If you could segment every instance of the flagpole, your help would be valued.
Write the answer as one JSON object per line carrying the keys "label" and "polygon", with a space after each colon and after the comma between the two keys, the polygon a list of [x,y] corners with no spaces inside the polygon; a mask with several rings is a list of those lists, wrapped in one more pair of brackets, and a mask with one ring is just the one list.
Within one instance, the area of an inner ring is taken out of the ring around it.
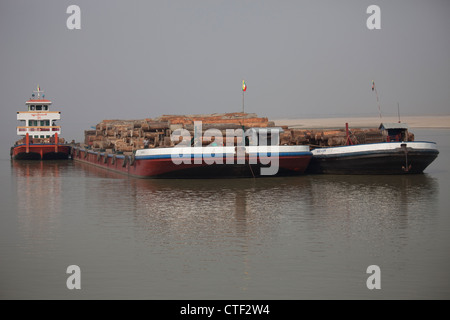
{"label": "flagpole", "polygon": [[379,116],[381,120],[382,117],[381,113],[381,109],[380,105],[377,91],[376,86],[373,80],[372,81],[372,91],[375,91],[377,100],[378,107],[379,111]]}
{"label": "flagpole", "polygon": [[244,95],[245,91],[243,89],[242,94],[242,112],[243,114],[245,109],[244,108]]}
{"label": "flagpole", "polygon": [[382,118],[381,111],[381,109],[378,96],[376,86],[375,87],[375,92],[376,94],[378,107],[379,111],[379,115],[380,119]]}
{"label": "flagpole", "polygon": [[246,90],[246,86],[245,81],[244,79],[242,82],[242,112],[243,114],[245,110],[244,105],[244,95]]}

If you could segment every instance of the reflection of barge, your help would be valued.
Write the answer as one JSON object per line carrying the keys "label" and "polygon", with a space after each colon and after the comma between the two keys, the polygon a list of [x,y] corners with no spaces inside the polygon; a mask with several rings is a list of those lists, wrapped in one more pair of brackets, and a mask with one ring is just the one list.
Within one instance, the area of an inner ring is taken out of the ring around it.
{"label": "reflection of barge", "polygon": [[439,155],[435,142],[406,141],[408,136],[407,131],[407,126],[403,124],[382,124],[379,129],[385,133],[386,141],[387,142],[351,145],[351,140],[347,130],[347,140],[350,145],[318,148],[312,150],[313,156],[307,172],[311,173],[346,174],[395,174],[422,173],[434,160]]}
{"label": "reflection of barge", "polygon": [[61,132],[61,127],[56,125],[55,122],[60,119],[60,111],[50,111],[51,101],[44,99],[44,95],[40,96],[42,92],[38,86],[36,98],[34,93],[31,99],[26,102],[27,107],[27,111],[17,111],[17,120],[25,122],[25,126],[17,126],[17,134],[24,137],[15,143],[11,150],[11,158],[18,160],[38,160],[61,159],[67,159],[70,153],[71,147],[64,144],[64,140],[58,137]]}

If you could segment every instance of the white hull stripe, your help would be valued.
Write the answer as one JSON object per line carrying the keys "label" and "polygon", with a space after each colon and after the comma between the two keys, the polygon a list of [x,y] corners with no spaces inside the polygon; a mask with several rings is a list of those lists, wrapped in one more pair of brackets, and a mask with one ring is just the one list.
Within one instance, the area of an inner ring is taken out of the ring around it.
{"label": "white hull stripe", "polygon": [[432,142],[423,142],[416,141],[412,142],[391,142],[368,144],[334,147],[329,147],[319,148],[312,150],[313,156],[316,157],[343,156],[351,156],[363,154],[390,153],[394,153],[402,150],[402,144],[405,144],[408,151],[434,152],[438,152],[437,148],[436,143]]}

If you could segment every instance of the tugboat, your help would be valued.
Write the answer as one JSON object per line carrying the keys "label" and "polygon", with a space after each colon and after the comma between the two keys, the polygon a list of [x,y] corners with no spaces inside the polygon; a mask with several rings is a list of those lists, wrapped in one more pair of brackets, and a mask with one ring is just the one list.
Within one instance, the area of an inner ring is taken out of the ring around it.
{"label": "tugboat", "polygon": [[45,160],[68,159],[71,150],[71,146],[65,144],[63,139],[58,137],[61,133],[61,127],[55,124],[60,118],[61,111],[50,111],[51,101],[47,99],[38,85],[37,91],[34,91],[31,98],[26,103],[27,111],[17,111],[17,120],[22,121],[21,125],[17,127],[17,135],[22,137],[11,149],[10,155],[13,160]]}
{"label": "tugboat", "polygon": [[308,168],[308,173],[337,174],[383,174],[387,175],[394,174],[417,174],[421,173],[435,160],[439,153],[436,143],[425,141],[410,141],[412,136],[408,134],[408,125],[400,123],[383,123],[378,127],[385,141],[376,143],[367,143],[359,144],[352,141],[348,127],[346,123],[347,141],[347,145],[341,146],[316,148],[312,150],[313,157]]}

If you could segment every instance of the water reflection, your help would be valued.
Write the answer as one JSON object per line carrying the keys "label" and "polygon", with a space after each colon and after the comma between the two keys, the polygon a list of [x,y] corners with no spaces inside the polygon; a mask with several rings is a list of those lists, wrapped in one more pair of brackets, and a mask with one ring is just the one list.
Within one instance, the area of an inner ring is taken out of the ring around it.
{"label": "water reflection", "polygon": [[[144,225],[163,234],[171,234],[177,237],[184,237],[190,234],[196,234],[195,238],[210,245],[214,243],[217,233],[233,241],[248,239],[263,238],[277,229],[277,221],[280,217],[280,210],[288,203],[298,206],[306,206],[310,200],[310,180],[291,178],[274,179],[196,180],[131,180],[136,192],[137,218]],[[219,245],[223,241],[219,237]],[[285,201],[291,197],[292,201]]]}
{"label": "water reflection", "polygon": [[62,210],[61,166],[61,162],[53,161],[44,162],[40,161],[12,161],[11,164],[15,178],[17,189],[17,214],[20,230],[25,238],[29,240],[29,244],[37,244],[54,239],[59,230],[60,224],[60,218]]}
{"label": "water reflection", "polygon": [[327,175],[310,177],[314,180],[311,184],[311,214],[314,218],[310,220],[320,233],[325,230],[334,235],[334,241],[340,241],[355,242],[350,245],[354,247],[356,242],[360,242],[362,247],[370,247],[374,253],[382,254],[388,250],[399,251],[407,244],[411,237],[416,237],[425,229],[435,224],[438,213],[438,203],[439,187],[437,179],[424,174],[418,175],[392,176],[331,176]]}
{"label": "water reflection", "polygon": [[256,238],[260,235],[268,236],[271,232],[278,232],[277,227],[280,219],[295,219],[303,217],[307,221],[314,219],[325,220],[325,215],[333,223],[338,219],[344,223],[354,218],[360,220],[370,226],[373,219],[381,223],[402,229],[407,228],[410,221],[420,219],[428,220],[436,207],[436,201],[438,186],[436,179],[423,175],[399,176],[334,176],[325,175],[285,178],[220,180],[130,180],[136,198],[137,212],[138,224],[146,225],[164,234],[171,232],[178,237],[195,232],[199,239],[211,237],[219,231],[231,238]]}
{"label": "water reflection", "polygon": [[158,248],[160,253],[171,252],[188,265],[205,265],[212,260],[226,264],[234,263],[242,266],[240,283],[241,289],[245,290],[258,263],[277,258],[279,264],[292,264],[294,260],[299,265],[292,268],[304,266],[321,257],[352,256],[351,261],[367,255],[374,257],[398,254],[406,248],[411,239],[431,230],[436,221],[438,185],[436,179],[423,175],[411,176],[311,176],[269,179],[223,180],[132,180],[136,202],[136,228],[140,239]]}
{"label": "water reflection", "polygon": [[[57,228],[60,214],[63,209],[62,202],[70,205],[73,198],[85,205],[85,210],[92,211],[92,218],[111,225],[111,215],[127,217],[130,213],[141,240],[159,244],[163,249],[183,243],[210,248],[222,248],[221,254],[249,253],[249,244],[260,244],[269,243],[287,232],[315,232],[313,237],[321,238],[324,232],[334,232],[354,240],[356,233],[375,238],[389,230],[405,230],[425,224],[429,224],[437,210],[438,182],[427,175],[383,176],[343,176],[321,175],[279,178],[196,180],[152,180],[131,178],[89,165],[69,162],[24,162],[13,161],[12,165],[17,179],[19,218],[26,233],[34,233]],[[64,180],[71,186],[70,194],[62,194],[62,184]],[[399,234],[407,237],[408,231]]]}
{"label": "water reflection", "polygon": [[[187,291],[201,282],[205,288],[214,279],[226,293],[242,292],[263,286],[282,285],[287,291],[296,292],[302,287],[314,288],[324,275],[338,280],[344,273],[342,265],[358,262],[367,266],[365,258],[382,257],[395,265],[396,256],[405,257],[405,252],[420,240],[431,236],[437,223],[439,188],[438,180],[427,175],[391,176],[339,176],[321,175],[277,178],[197,180],[151,180],[131,178],[89,165],[68,161],[64,162],[12,162],[13,174],[17,183],[18,205],[18,219],[21,231],[31,244],[27,250],[31,250],[41,243],[41,250],[48,250],[48,242],[60,234],[62,222],[69,231],[74,221],[83,233],[72,232],[70,242],[82,241],[90,250],[80,249],[83,255],[92,254],[91,260],[111,261],[112,252],[117,269],[137,272],[136,279],[151,278],[168,292]],[[287,280],[281,283],[275,282],[274,278]],[[398,263],[407,263],[407,259],[398,259]],[[280,276],[280,270],[290,271]]]}
{"label": "water reflection", "polygon": [[[286,235],[307,234],[306,240],[311,246],[308,250],[324,253],[331,248],[330,244],[335,241],[373,243],[381,251],[387,244],[384,240],[394,242],[390,245],[393,250],[400,250],[408,241],[408,237],[433,222],[437,213],[438,181],[426,174],[398,176],[342,176],[320,175],[280,178],[197,180],[153,180],[128,178],[87,164],[83,169],[91,175],[105,178],[104,187],[95,193],[101,203],[120,203],[122,210],[132,212],[135,218],[135,227],[139,238],[157,245],[162,251],[184,244],[193,248],[197,247],[213,251],[220,250],[220,255],[247,255],[252,250],[261,250]],[[108,184],[108,177],[116,180]]]}
{"label": "water reflection", "polygon": [[[409,220],[424,217],[428,219],[430,214],[436,206],[436,202],[438,191],[438,180],[425,175],[391,176],[315,176],[315,182],[312,186],[312,204],[324,212],[332,214],[344,213],[363,214],[379,217],[383,216],[390,222],[400,228],[406,228]],[[412,216],[413,212],[419,215]]]}

